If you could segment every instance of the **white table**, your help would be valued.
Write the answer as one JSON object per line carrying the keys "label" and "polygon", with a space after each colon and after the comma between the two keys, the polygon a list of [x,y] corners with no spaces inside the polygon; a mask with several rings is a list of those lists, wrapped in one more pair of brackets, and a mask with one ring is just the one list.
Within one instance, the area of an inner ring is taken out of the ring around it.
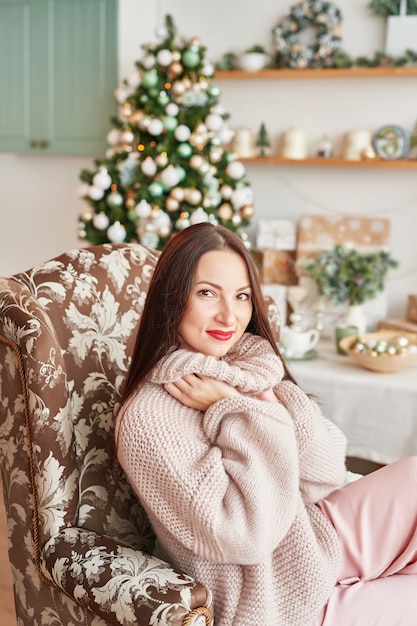
{"label": "white table", "polygon": [[389,463],[406,456],[417,455],[417,365],[393,374],[374,373],[359,366],[348,357],[337,354],[334,341],[322,340],[317,347],[318,358],[310,360],[289,361],[288,366],[295,379],[305,392],[313,395],[320,404],[323,414],[337,424],[347,437],[348,443],[348,456],[364,459],[383,464]]}

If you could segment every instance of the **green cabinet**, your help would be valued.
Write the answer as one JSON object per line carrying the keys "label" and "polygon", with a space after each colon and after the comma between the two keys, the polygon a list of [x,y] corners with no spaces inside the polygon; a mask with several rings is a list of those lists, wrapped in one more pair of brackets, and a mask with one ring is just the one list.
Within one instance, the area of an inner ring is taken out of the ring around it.
{"label": "green cabinet", "polygon": [[110,117],[117,111],[113,92],[117,84],[117,0],[0,0],[0,152],[11,152],[31,154],[100,155],[106,148],[106,134],[110,126]]}

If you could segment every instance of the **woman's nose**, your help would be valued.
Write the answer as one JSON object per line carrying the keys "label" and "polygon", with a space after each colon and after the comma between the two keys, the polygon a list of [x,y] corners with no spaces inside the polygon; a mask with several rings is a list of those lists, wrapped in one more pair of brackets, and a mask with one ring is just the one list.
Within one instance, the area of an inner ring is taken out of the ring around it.
{"label": "woman's nose", "polygon": [[235,322],[236,316],[233,304],[225,301],[220,304],[218,312],[217,317],[223,324],[227,325],[231,325]]}

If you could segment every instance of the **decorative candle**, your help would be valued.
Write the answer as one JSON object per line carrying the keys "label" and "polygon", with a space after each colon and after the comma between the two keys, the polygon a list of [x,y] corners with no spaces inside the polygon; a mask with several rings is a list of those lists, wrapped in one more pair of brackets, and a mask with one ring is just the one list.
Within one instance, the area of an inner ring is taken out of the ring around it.
{"label": "decorative candle", "polygon": [[371,132],[364,130],[354,130],[346,133],[345,141],[344,154],[344,158],[348,160],[361,160],[364,152],[371,144]]}
{"label": "decorative candle", "polygon": [[240,128],[236,130],[233,145],[233,150],[241,157],[250,157],[254,155],[254,139],[253,134],[251,130],[247,128]]}
{"label": "decorative candle", "polygon": [[294,159],[305,159],[307,156],[307,133],[301,129],[291,128],[282,134],[281,155],[283,158]]}

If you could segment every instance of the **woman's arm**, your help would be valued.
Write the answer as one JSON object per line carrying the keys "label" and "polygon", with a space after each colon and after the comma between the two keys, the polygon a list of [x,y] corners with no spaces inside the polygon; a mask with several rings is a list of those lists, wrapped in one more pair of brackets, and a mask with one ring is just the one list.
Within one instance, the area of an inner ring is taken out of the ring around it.
{"label": "woman's arm", "polygon": [[311,399],[296,385],[290,381],[282,381],[274,391],[279,400],[285,407],[293,418],[298,446],[300,463],[300,488],[305,502],[316,502],[344,484],[346,477],[345,459],[346,455],[346,437],[338,427],[323,416],[316,402]]}
{"label": "woman's arm", "polygon": [[239,395],[225,398],[212,404],[204,414],[182,404],[159,388],[151,393],[141,392],[142,401],[130,404],[120,424],[118,457],[163,543],[165,537],[174,536],[188,549],[203,558],[219,562],[254,564],[268,558],[287,533],[302,503],[299,491],[299,469],[293,421],[281,405]]}

